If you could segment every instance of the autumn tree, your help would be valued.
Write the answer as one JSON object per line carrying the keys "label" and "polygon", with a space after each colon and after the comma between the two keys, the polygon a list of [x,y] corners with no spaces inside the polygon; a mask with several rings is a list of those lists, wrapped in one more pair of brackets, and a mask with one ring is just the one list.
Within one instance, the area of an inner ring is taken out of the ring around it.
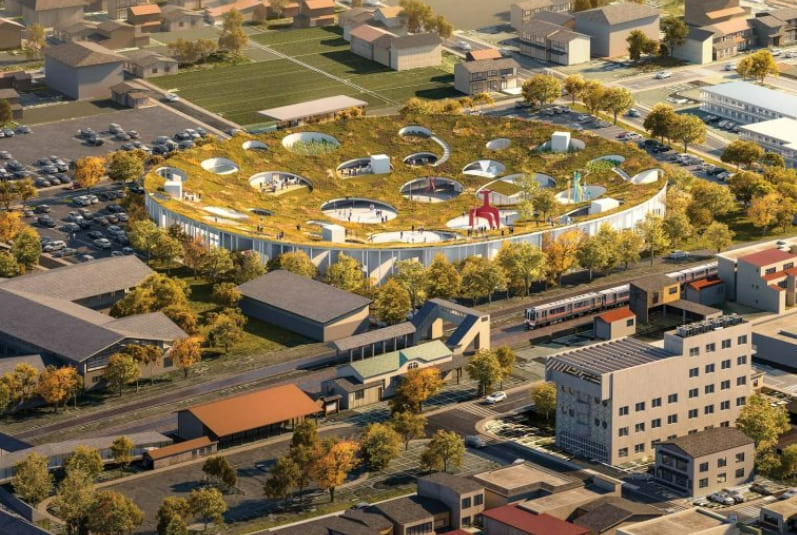
{"label": "autumn tree", "polygon": [[26,225],[20,231],[15,238],[11,249],[11,253],[14,257],[21,272],[27,272],[38,266],[42,249],[40,235],[32,228]]}
{"label": "autumn tree", "polygon": [[400,436],[405,446],[405,452],[411,440],[424,436],[427,419],[423,414],[417,413],[407,410],[408,411],[394,412],[391,417],[390,424]]}
{"label": "autumn tree", "polygon": [[202,467],[203,473],[217,484],[221,485],[226,489],[233,489],[237,484],[237,475],[234,469],[226,457],[222,456],[213,456],[206,459]]}
{"label": "autumn tree", "polygon": [[174,364],[184,372],[184,378],[187,378],[189,372],[192,367],[201,361],[201,352],[200,339],[196,337],[190,337],[175,340],[170,350],[170,355],[173,360]]}
{"label": "autumn tree", "polygon": [[118,389],[120,398],[122,396],[124,386],[138,380],[141,374],[141,370],[135,361],[131,356],[124,353],[115,353],[109,357],[108,364],[103,373],[103,377],[110,388]]}
{"label": "autumn tree", "polygon": [[411,309],[411,303],[410,296],[407,290],[394,279],[392,277],[382,285],[377,292],[376,298],[373,303],[372,310],[378,319],[388,325],[393,325],[407,320],[407,316]]}
{"label": "autumn tree", "polygon": [[555,193],[548,188],[543,188],[535,193],[532,198],[532,204],[535,210],[540,214],[541,214],[544,220],[548,220],[549,216],[554,209],[558,202],[555,197]]}
{"label": "autumn tree", "polygon": [[648,212],[644,220],[640,221],[637,226],[644,241],[645,247],[650,255],[650,264],[652,265],[655,257],[670,246],[670,240],[665,230],[662,217]]}
{"label": "autumn tree", "polygon": [[747,213],[755,227],[760,228],[763,235],[775,222],[779,205],[782,201],[782,197],[776,193],[772,193],[765,195],[756,197],[752,199]]}
{"label": "autumn tree", "polygon": [[666,234],[669,240],[671,245],[675,247],[684,245],[694,234],[695,230],[689,218],[685,212],[672,211],[668,211],[664,217],[662,223]]}
{"label": "autumn tree", "polygon": [[748,205],[753,197],[765,195],[773,191],[772,184],[765,180],[760,174],[750,171],[742,171],[734,174],[726,181],[729,188],[738,201]]}
{"label": "autumn tree", "polygon": [[[143,370],[159,363],[163,355],[163,350],[155,344],[128,344],[122,348],[121,352],[131,356],[133,359],[141,369],[143,375]],[[138,388],[138,379],[136,379],[137,383],[137,390]]]}
{"label": "autumn tree", "polygon": [[704,231],[701,238],[706,247],[717,252],[718,253],[730,246],[736,233],[730,229],[727,224],[716,221],[710,224]]}
{"label": "autumn tree", "polygon": [[408,259],[397,262],[395,268],[395,274],[393,279],[407,291],[410,299],[411,309],[414,310],[426,300],[427,291],[427,287],[429,283],[429,273],[426,267],[416,259]]}
{"label": "autumn tree", "polygon": [[756,143],[752,141],[738,139],[732,141],[725,147],[721,156],[721,160],[726,163],[730,163],[736,165],[738,170],[742,166],[748,167],[760,159],[763,155],[764,151],[762,147]]}
{"label": "autumn tree", "polygon": [[461,282],[461,277],[459,273],[455,268],[442,253],[437,253],[434,258],[428,269],[428,279],[429,281],[427,293],[429,298],[440,298],[449,299],[455,296],[459,293]]}
{"label": "autumn tree", "polygon": [[318,269],[309,257],[304,251],[295,251],[280,254],[275,260],[273,266],[269,266],[271,270],[278,269],[282,269],[309,278],[314,278],[318,276]]}
{"label": "autumn tree", "polygon": [[535,406],[535,411],[539,414],[544,414],[546,421],[548,421],[551,413],[555,413],[556,409],[556,399],[557,391],[555,383],[551,382],[543,382],[538,384],[531,389],[531,398]]}
{"label": "autumn tree", "polygon": [[24,226],[21,213],[12,211],[2,211],[0,214],[0,241],[5,242],[9,242],[15,239],[18,234],[20,233]]}
{"label": "autumn tree", "polygon": [[486,395],[492,392],[493,385],[501,381],[504,375],[504,370],[494,353],[489,350],[479,350],[475,355],[469,358],[466,367],[466,371],[470,379],[478,383],[478,396]]}
{"label": "autumn tree", "polygon": [[223,307],[236,307],[242,296],[241,293],[237,288],[236,284],[228,282],[222,282],[213,286],[212,293],[212,298],[215,303]]}
{"label": "autumn tree", "polygon": [[193,514],[201,519],[204,524],[205,531],[209,523],[213,522],[217,525],[223,524],[223,515],[227,510],[227,505],[223,498],[222,494],[218,489],[211,487],[205,487],[192,490],[188,497],[189,506]]}
{"label": "autumn tree", "polygon": [[690,192],[692,196],[692,200],[687,208],[687,213],[693,225],[698,228],[705,228],[713,221],[715,217],[720,217],[725,215],[735,208],[735,203],[734,198],[729,189],[721,184],[705,181],[698,181],[691,188]]}
{"label": "autumn tree", "polygon": [[209,343],[216,347],[223,347],[224,353],[228,353],[230,348],[242,340],[244,336],[243,326],[246,319],[242,314],[234,314],[231,309],[223,312],[213,314],[208,323],[207,338]]}
{"label": "autumn tree", "polygon": [[577,253],[583,239],[583,232],[573,229],[564,232],[554,239],[552,239],[546,236],[543,241],[543,251],[546,255],[548,263],[548,276],[550,281],[561,285],[561,279],[563,275],[572,269],[577,266]]}
{"label": "autumn tree", "polygon": [[562,84],[563,89],[570,95],[572,104],[575,104],[576,101],[580,96],[585,86],[585,80],[580,74],[573,74],[566,77]]}
{"label": "autumn tree", "polygon": [[525,81],[522,86],[522,93],[525,101],[540,108],[552,102],[561,96],[562,86],[558,79],[551,75],[538,73]]}
{"label": "autumn tree", "polygon": [[761,156],[760,162],[762,166],[769,166],[780,167],[782,168],[786,166],[784,157],[779,154],[771,151],[766,151],[762,157]]}
{"label": "autumn tree", "polygon": [[323,441],[318,447],[312,465],[312,478],[321,489],[328,490],[331,502],[334,502],[335,489],[344,482],[350,472],[357,467],[358,462],[357,455],[360,449],[358,444],[351,440],[329,438]]}
{"label": "autumn tree", "polygon": [[49,366],[39,374],[37,392],[44,401],[54,407],[54,410],[57,414],[59,404],[63,403],[65,405],[67,400],[73,392],[78,382],[78,373],[76,369],[70,366],[59,368],[53,366]]}
{"label": "autumn tree", "polygon": [[115,491],[101,491],[96,493],[95,498],[88,511],[86,524],[91,534],[104,535],[123,535],[131,532],[143,522],[144,514],[132,500]]}
{"label": "autumn tree", "polygon": [[661,19],[660,25],[663,36],[662,41],[666,47],[667,55],[672,56],[674,48],[684,43],[689,32],[689,28],[681,18],[672,16]]}
{"label": "autumn tree", "polygon": [[426,448],[421,454],[420,460],[421,468],[425,470],[440,470],[447,472],[449,467],[456,467],[460,466],[465,452],[465,446],[463,441],[459,434],[453,431],[438,430],[433,436]]}
{"label": "autumn tree", "polygon": [[144,174],[144,165],[142,160],[136,152],[130,151],[118,150],[109,156],[107,174],[112,181],[119,182],[131,182],[136,180]]}
{"label": "autumn tree", "polygon": [[292,489],[301,475],[301,471],[299,467],[290,455],[277,458],[275,462],[271,467],[269,471],[269,476],[266,480],[263,488],[265,496],[272,499],[285,499],[289,497]]}
{"label": "autumn tree", "polygon": [[501,384],[501,388],[503,388],[503,381],[512,374],[517,358],[517,355],[511,347],[507,345],[501,345],[493,351],[502,369]]}
{"label": "autumn tree", "polygon": [[438,392],[442,386],[443,382],[440,372],[436,367],[429,367],[425,368],[410,368],[402,378],[390,403],[393,412],[398,412],[409,410],[414,413],[418,413],[422,412],[423,403]]}
{"label": "autumn tree", "polygon": [[361,449],[363,457],[370,470],[375,471],[380,471],[385,469],[393,459],[399,456],[400,452],[401,436],[389,423],[370,423],[366,428],[361,439]]}
{"label": "autumn tree", "polygon": [[640,30],[633,30],[626,39],[629,55],[632,60],[639,60],[643,54],[655,54],[658,49],[658,41],[649,38],[645,33]]}
{"label": "autumn tree", "polygon": [[106,173],[105,166],[105,160],[100,157],[86,157],[78,159],[75,163],[74,178],[80,187],[90,189],[98,183]]}
{"label": "autumn tree", "polygon": [[545,254],[539,247],[527,242],[516,242],[504,241],[496,257],[496,261],[503,269],[507,278],[507,284],[515,293],[528,296],[530,287],[535,282],[544,280],[547,270],[547,259]]}
{"label": "autumn tree", "polygon": [[593,273],[595,269],[601,270],[609,264],[611,250],[607,249],[603,241],[596,235],[594,236],[584,236],[576,253],[576,257],[579,265],[583,268],[588,270],[589,274],[589,280],[592,281],[593,277]]}
{"label": "autumn tree", "polygon": [[663,140],[671,137],[672,125],[675,120],[676,116],[674,109],[670,105],[659,103],[654,105],[650,112],[645,118],[643,122],[643,128],[653,137],[659,138]]}
{"label": "autumn tree", "polygon": [[481,256],[470,256],[466,258],[461,271],[461,292],[462,296],[472,300],[474,303],[479,299],[486,297],[491,303],[493,294],[498,291],[506,290],[507,284],[505,272],[497,263]]}
{"label": "autumn tree", "polygon": [[16,365],[7,380],[8,383],[11,388],[12,398],[18,405],[22,405],[32,398],[37,392],[38,388],[38,378],[39,374],[38,369],[31,365],[26,363],[21,363]]}
{"label": "autumn tree", "polygon": [[214,284],[219,282],[223,279],[233,270],[234,266],[231,254],[227,249],[220,247],[213,247],[206,250],[199,263],[199,271],[204,279]]}
{"label": "autumn tree", "polygon": [[131,439],[124,435],[122,435],[114,440],[111,445],[111,452],[114,463],[118,465],[122,471],[126,469],[129,466],[133,459],[132,453],[135,445]]}
{"label": "autumn tree", "polygon": [[668,137],[680,140],[683,144],[684,152],[687,152],[689,143],[702,143],[705,141],[707,129],[705,124],[698,116],[691,114],[680,114],[673,117]]}
{"label": "autumn tree", "polygon": [[581,99],[584,105],[590,113],[595,114],[603,108],[605,94],[607,88],[596,80],[588,79],[586,82],[584,87],[581,92]]}
{"label": "autumn tree", "polygon": [[0,251],[0,277],[11,278],[20,274],[20,267],[12,254],[5,251]]}
{"label": "autumn tree", "polygon": [[68,458],[64,468],[68,471],[73,470],[80,470],[86,473],[91,480],[95,481],[104,468],[103,460],[98,449],[82,445],[78,445]]}
{"label": "autumn tree", "polygon": [[175,306],[188,307],[187,295],[189,291],[186,283],[182,280],[159,273],[154,273],[142,281],[133,291],[128,293],[111,308],[110,314],[115,317],[122,317],[137,314],[159,311]]}
{"label": "autumn tree", "polygon": [[358,261],[344,253],[340,253],[336,262],[332,263],[328,268],[325,277],[325,282],[330,285],[337,288],[348,291],[353,291],[362,287],[365,281],[365,276],[363,272],[362,267]]}
{"label": "autumn tree", "polygon": [[261,262],[259,254],[251,251],[235,251],[231,253],[231,258],[233,266],[229,274],[230,279],[235,283],[239,285],[259,277],[266,273],[266,268]]}
{"label": "autumn tree", "polygon": [[223,15],[221,32],[218,39],[218,48],[226,50],[236,55],[239,55],[248,42],[248,37],[243,28],[243,18],[241,14],[237,9],[234,8]]}
{"label": "autumn tree", "polygon": [[613,121],[616,126],[617,122],[618,114],[623,113],[632,107],[634,103],[633,97],[630,91],[627,89],[619,87],[610,87],[604,92],[603,103],[603,109],[613,114]]}
{"label": "autumn tree", "polygon": [[780,406],[772,407],[768,398],[760,394],[755,394],[748,397],[742,409],[736,422],[736,427],[754,441],[756,449],[756,464],[759,471],[765,472],[777,467],[778,462],[774,455],[774,449],[781,435],[790,430],[789,416],[785,408]]}
{"label": "autumn tree", "polygon": [[0,205],[6,212],[10,211],[12,206],[19,202],[24,203],[37,196],[38,193],[31,179],[27,178],[20,180],[4,180],[0,181]]}
{"label": "autumn tree", "polygon": [[760,84],[763,84],[765,79],[768,75],[779,76],[779,69],[776,61],[771,52],[765,48],[752,53],[749,57],[750,64],[749,75],[750,76],[758,80]]}
{"label": "autumn tree", "polygon": [[32,452],[14,465],[14,474],[11,481],[15,494],[24,501],[35,507],[37,505],[49,495],[52,487],[52,477],[48,470],[48,458],[36,452]]}
{"label": "autumn tree", "polygon": [[68,535],[78,535],[86,532],[86,523],[90,508],[95,498],[94,481],[84,470],[74,469],[67,472],[60,484],[52,503],[52,507],[57,517],[65,522]]}
{"label": "autumn tree", "polygon": [[737,63],[735,71],[742,79],[746,81],[752,74],[753,63],[751,56],[747,56],[738,61]]}
{"label": "autumn tree", "polygon": [[157,528],[158,535],[170,535],[168,529],[170,525],[175,519],[179,519],[185,522],[191,517],[191,508],[188,502],[185,498],[170,496],[164,499],[156,514]]}

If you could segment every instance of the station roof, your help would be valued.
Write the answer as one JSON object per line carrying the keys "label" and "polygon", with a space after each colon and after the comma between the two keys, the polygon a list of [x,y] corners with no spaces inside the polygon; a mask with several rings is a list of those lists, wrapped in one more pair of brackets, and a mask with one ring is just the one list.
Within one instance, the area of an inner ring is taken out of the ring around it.
{"label": "station roof", "polygon": [[290,105],[258,111],[259,114],[278,121],[288,121],[302,119],[302,118],[328,114],[355,107],[362,107],[367,105],[367,102],[344,95],[337,95]]}
{"label": "station roof", "polygon": [[340,339],[332,342],[328,345],[338,351],[345,351],[370,345],[402,336],[412,335],[416,332],[416,328],[414,324],[410,322],[403,322],[397,324]]}

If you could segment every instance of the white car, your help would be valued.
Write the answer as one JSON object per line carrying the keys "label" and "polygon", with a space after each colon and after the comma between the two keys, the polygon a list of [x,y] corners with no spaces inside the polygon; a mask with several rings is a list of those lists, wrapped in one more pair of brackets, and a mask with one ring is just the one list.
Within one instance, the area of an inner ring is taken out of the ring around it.
{"label": "white car", "polygon": [[180,100],[179,96],[173,93],[166,93],[164,96],[165,100],[169,101],[170,102],[176,102]]}
{"label": "white car", "polygon": [[107,249],[111,248],[112,245],[110,241],[106,238],[101,238],[94,240],[93,243],[97,248],[103,249]]}
{"label": "white car", "polygon": [[458,48],[465,51],[469,51],[473,48],[472,47],[468,42],[464,41],[458,41],[456,44],[457,48]]}
{"label": "white car", "polygon": [[714,502],[724,505],[734,505],[735,503],[734,499],[727,494],[723,492],[717,492],[708,496],[708,499]]}
{"label": "white car", "polygon": [[778,48],[775,48],[770,51],[772,55],[776,57],[782,55],[783,51],[782,50]]}
{"label": "white car", "polygon": [[489,404],[494,404],[503,401],[507,399],[507,394],[502,391],[498,391],[489,395],[485,398],[485,402]]}
{"label": "white car", "polygon": [[668,78],[672,76],[672,73],[669,71],[661,71],[657,73],[656,72],[655,79],[664,79]]}
{"label": "white car", "polygon": [[737,66],[736,65],[735,63],[726,63],[724,66],[724,70],[727,71],[735,71]]}

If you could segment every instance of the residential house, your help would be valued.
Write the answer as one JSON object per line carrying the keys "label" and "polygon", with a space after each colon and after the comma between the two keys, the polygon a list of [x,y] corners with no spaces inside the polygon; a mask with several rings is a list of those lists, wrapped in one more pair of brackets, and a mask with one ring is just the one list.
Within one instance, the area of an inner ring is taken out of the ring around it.
{"label": "residential house", "polygon": [[498,535],[590,535],[590,529],[579,526],[546,514],[534,514],[524,510],[516,505],[507,505],[485,511],[483,515],[484,529],[486,533]]}
{"label": "residential house", "polygon": [[734,56],[742,52],[749,50],[757,45],[757,37],[750,19],[743,17],[738,17],[703,27],[703,29],[713,33],[713,40],[712,44],[713,60],[718,61]]}
{"label": "residential house", "polygon": [[450,512],[443,503],[435,499],[424,498],[419,496],[410,496],[379,503],[373,506],[376,510],[393,523],[393,535],[434,535],[437,531],[442,531],[450,526]]}
{"label": "residential house", "polygon": [[174,58],[150,51],[142,50],[128,56],[128,60],[125,65],[125,70],[135,77],[142,78],[149,78],[166,75],[175,74],[178,72],[178,62]]}
{"label": "residential house", "polygon": [[571,0],[531,0],[512,4],[510,8],[510,22],[513,29],[517,30],[524,24],[528,23],[530,19],[543,12],[564,13],[568,13],[572,10]]}
{"label": "residential house", "polygon": [[593,323],[593,333],[596,338],[607,340],[611,340],[628,336],[633,336],[636,332],[636,316],[628,306],[607,311],[595,317]]}
{"label": "residential house", "polygon": [[781,155],[787,167],[797,168],[797,119],[784,117],[741,126],[739,137],[745,140],[751,141],[759,145],[767,151]]}
{"label": "residential house", "polygon": [[369,299],[284,270],[276,270],[238,286],[242,296],[240,307],[245,315],[270,323],[319,341],[327,341],[348,336],[367,329],[369,318]]}
{"label": "residential house", "polygon": [[714,32],[708,29],[704,29],[699,27],[690,26],[688,33],[683,44],[673,46],[672,56],[687,62],[697,64],[711,63],[714,59]]}
{"label": "residential house", "polygon": [[22,38],[25,27],[18,22],[5,18],[0,18],[0,50],[13,50],[20,49],[21,47]]}
{"label": "residential house", "polygon": [[5,100],[10,106],[13,120],[18,120],[23,118],[23,108],[19,101],[19,94],[17,90],[11,87],[0,89],[0,100]]}
{"label": "residential house", "polygon": [[368,24],[363,24],[349,31],[350,49],[352,53],[383,65],[390,66],[390,44],[392,40],[396,35],[384,29]]}
{"label": "residential house", "polygon": [[237,0],[229,3],[213,5],[205,8],[205,18],[208,23],[214,25],[221,25],[226,14],[234,9],[238,11],[245,22],[253,20],[256,11],[259,7],[264,5],[264,0]]}
{"label": "residential house", "polygon": [[727,297],[741,304],[780,314],[795,303],[797,280],[797,254],[789,250],[782,250],[766,244],[761,246],[723,253],[717,256],[720,278],[725,282],[728,293]]}
{"label": "residential house", "polygon": [[32,85],[32,75],[25,71],[22,70],[18,71],[7,71],[0,74],[0,88],[6,89],[11,88],[19,92],[27,91],[31,89]]}
{"label": "residential house", "polygon": [[160,31],[161,25],[161,8],[156,4],[143,4],[129,7],[127,11],[127,22],[142,32],[155,32]]}
{"label": "residential house", "polygon": [[484,487],[474,480],[450,474],[446,472],[435,472],[423,477],[419,477],[417,481],[417,490],[418,496],[436,500],[444,504],[450,512],[450,528],[455,529],[466,528],[481,525],[481,517],[484,510]]}
{"label": "residential house", "polygon": [[82,19],[84,12],[85,0],[19,0],[20,10],[20,14],[26,27],[35,24],[39,24],[47,28],[51,28],[57,26],[76,22]]}
{"label": "residential house", "polygon": [[707,26],[738,17],[743,17],[749,14],[750,10],[740,6],[740,0],[685,0],[684,5],[684,9],[685,15],[684,20],[687,25],[699,27]]}
{"label": "residential house", "polygon": [[484,48],[486,49],[473,50],[466,52],[466,61],[494,60],[503,58],[503,54],[498,49],[492,48]]}
{"label": "residential house", "polygon": [[399,30],[405,27],[406,23],[406,17],[402,14],[403,8],[397,5],[394,6],[382,5],[374,13],[374,21],[377,25],[381,25],[392,30]]}
{"label": "residential house", "polygon": [[114,50],[143,47],[149,45],[150,37],[146,34],[141,34],[138,28],[127,23],[116,21],[105,21],[98,25],[95,34],[89,36],[88,39],[110,50]]}
{"label": "residential house", "polygon": [[797,96],[749,82],[737,81],[701,88],[700,95],[702,111],[720,116],[742,124],[746,124],[771,120],[784,117],[797,119]]}
{"label": "residential house", "polygon": [[[692,29],[703,30],[700,32],[690,33],[686,43],[678,47],[674,51],[679,58],[690,60],[699,59],[700,64],[732,56],[757,45],[757,38],[755,28],[750,18],[750,9],[742,7],[739,0],[685,0],[685,22]],[[712,33],[711,54],[707,59],[705,53],[705,35],[704,31]],[[769,20],[764,18],[759,25],[763,28]]]}
{"label": "residential house", "polygon": [[333,0],[300,0],[299,5],[299,12],[294,18],[294,26],[298,28],[304,28],[330,26],[335,24],[335,4]]}
{"label": "residential house", "polygon": [[154,106],[157,94],[150,90],[132,82],[125,81],[111,87],[111,100],[120,106],[137,109],[145,107]]}
{"label": "residential house", "polygon": [[756,32],[759,44],[766,47],[773,47],[786,46],[797,43],[797,8],[791,7],[787,7],[763,13],[757,13],[755,18],[750,21]]}
{"label": "residential house", "polygon": [[97,37],[97,29],[100,22],[87,20],[81,20],[79,21],[56,26],[53,32],[53,36],[63,43],[78,41],[88,41]]}
{"label": "residential house", "polygon": [[434,66],[438,66],[442,59],[442,41],[436,33],[426,33],[402,35],[398,35],[384,29],[368,24],[363,24],[350,31],[351,52],[365,58],[376,62],[398,71]]}
{"label": "residential house", "polygon": [[660,13],[658,9],[645,4],[625,2],[582,11],[575,13],[575,31],[591,36],[591,54],[595,57],[615,57],[627,55],[628,51],[627,37],[634,31],[640,31],[653,40],[658,40],[659,34]]}
{"label": "residential house", "polygon": [[458,63],[455,67],[455,89],[465,94],[470,95],[487,92],[498,92],[519,87],[520,83],[518,74],[519,66],[513,58],[501,58],[499,59],[488,59]]}
{"label": "residential house", "polygon": [[[546,362],[546,378],[558,386],[556,444],[566,451],[615,465],[640,459],[652,458],[656,444],[711,427],[727,427],[733,425],[753,388],[751,361],[751,324],[737,316],[724,316],[719,318],[686,325],[665,333],[663,347],[655,347],[629,338],[607,342],[550,356]],[[652,383],[644,378],[657,377]]]}
{"label": "residential house", "polygon": [[92,42],[85,41],[77,43],[69,43],[46,47],[44,51],[45,60],[46,84],[51,88],[62,93],[70,98],[78,100],[89,98],[110,97],[110,87],[123,81],[123,65],[126,58]]}
{"label": "residential house", "polygon": [[736,487],[752,480],[754,473],[755,448],[753,440],[736,428],[715,427],[662,442],[656,446],[655,476],[657,480],[690,496],[706,495],[730,487]]}
{"label": "residential house", "polygon": [[125,20],[128,16],[130,8],[140,5],[157,5],[155,4],[149,4],[147,0],[107,0],[107,7],[106,7],[109,17],[113,20]]}
{"label": "residential house", "polygon": [[340,409],[352,409],[374,403],[393,396],[404,375],[411,369],[419,369],[434,367],[441,371],[444,379],[452,375],[459,377],[461,373],[462,358],[455,358],[449,348],[441,341],[435,340],[430,342],[342,365],[337,368],[336,377],[325,381],[322,386],[322,393],[327,399],[331,396],[340,396]]}
{"label": "residential house", "polygon": [[166,32],[171,32],[195,29],[204,25],[204,17],[201,13],[176,5],[168,4],[161,7],[161,31]]}
{"label": "residential house", "polygon": [[591,36],[579,33],[567,27],[541,19],[533,18],[529,21],[519,26],[518,33],[519,40],[518,51],[522,54],[545,62],[563,65],[572,65],[587,62],[591,59]]}
{"label": "residential house", "polygon": [[365,24],[369,23],[376,26],[373,21],[374,13],[374,8],[355,7],[344,11],[338,16],[338,23],[343,31],[343,37],[348,43],[351,40],[350,33],[353,29]]}

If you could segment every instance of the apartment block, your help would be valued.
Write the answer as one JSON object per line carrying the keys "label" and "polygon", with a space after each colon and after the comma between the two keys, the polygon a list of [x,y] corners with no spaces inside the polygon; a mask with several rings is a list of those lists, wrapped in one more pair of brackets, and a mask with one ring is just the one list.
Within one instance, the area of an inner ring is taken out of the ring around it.
{"label": "apartment block", "polygon": [[512,27],[517,30],[521,25],[526,23],[537,14],[542,12],[567,13],[571,11],[571,0],[528,0],[528,1],[512,4],[510,8],[510,22]]}
{"label": "apartment block", "polygon": [[787,167],[797,168],[797,119],[784,117],[741,127],[740,138],[751,141],[761,146],[767,151],[773,152],[783,157]]}
{"label": "apartment block", "polygon": [[685,325],[665,334],[663,348],[628,339],[607,342],[554,355],[546,362],[546,378],[558,386],[556,444],[564,450],[614,465],[652,457],[655,446],[661,442],[714,427],[729,427],[734,423],[752,390],[751,370],[751,326],[739,316],[721,316],[714,319]]}
{"label": "apartment block", "polygon": [[786,117],[797,120],[797,97],[784,92],[771,89],[749,82],[731,82],[701,89],[701,111],[721,116],[743,124],[753,123]]}
{"label": "apartment block", "polygon": [[719,275],[726,285],[727,297],[741,304],[776,313],[783,313],[787,307],[795,304],[797,293],[797,253],[791,251],[790,247],[776,248],[771,243],[766,245],[723,253],[717,256]]}
{"label": "apartment block", "polygon": [[751,480],[754,474],[755,447],[753,440],[736,428],[720,428],[710,429],[664,442],[656,446],[655,478],[663,483],[691,496],[706,495],[730,487],[741,485]]}
{"label": "apartment block", "polygon": [[774,47],[785,46],[797,43],[797,8],[792,7],[774,10],[770,12],[758,13],[754,19],[751,19],[751,24],[756,30],[759,42],[763,46]]}
{"label": "apartment block", "polygon": [[518,50],[521,54],[543,61],[563,65],[571,65],[588,62],[591,55],[591,36],[573,31],[568,27],[537,18],[533,18],[518,28],[519,43]]}
{"label": "apartment block", "polygon": [[487,59],[458,63],[455,68],[455,88],[462,93],[469,95],[474,95],[485,92],[497,92],[515,88],[519,86],[518,71],[520,66],[513,58],[502,58],[500,59]]}

